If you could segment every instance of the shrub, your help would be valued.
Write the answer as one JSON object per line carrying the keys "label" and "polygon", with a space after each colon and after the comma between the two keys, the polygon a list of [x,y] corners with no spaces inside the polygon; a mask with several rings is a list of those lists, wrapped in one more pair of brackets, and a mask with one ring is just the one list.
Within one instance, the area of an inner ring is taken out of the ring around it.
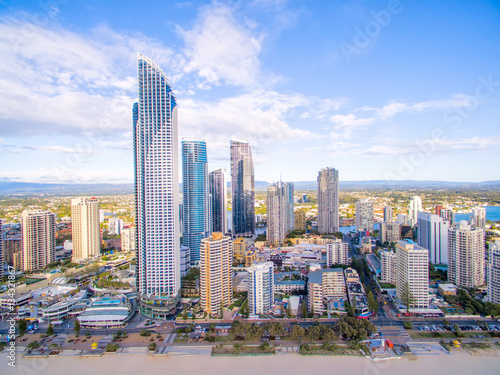
{"label": "shrub", "polygon": [[110,343],[106,345],[105,350],[107,352],[116,352],[119,347],[119,345],[117,344],[112,344]]}
{"label": "shrub", "polygon": [[39,342],[35,341],[34,341],[27,345],[28,350],[29,349],[36,349],[40,347],[42,345]]}
{"label": "shrub", "polygon": [[157,345],[154,341],[153,343],[150,343],[148,347],[148,350],[151,351],[155,351],[157,347]]}
{"label": "shrub", "polygon": [[151,336],[151,332],[148,330],[142,329],[140,332],[140,336],[147,337]]}

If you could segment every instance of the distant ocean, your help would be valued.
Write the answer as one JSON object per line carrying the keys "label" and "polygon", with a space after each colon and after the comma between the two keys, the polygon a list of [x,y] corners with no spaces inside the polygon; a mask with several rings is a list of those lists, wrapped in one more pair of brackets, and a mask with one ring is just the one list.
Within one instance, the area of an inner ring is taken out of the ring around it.
{"label": "distant ocean", "polygon": [[[493,222],[500,221],[500,206],[485,206],[486,210],[486,220],[489,220]],[[456,213],[454,216],[455,222],[456,222],[463,220],[469,221],[471,214],[470,212],[468,213]]]}

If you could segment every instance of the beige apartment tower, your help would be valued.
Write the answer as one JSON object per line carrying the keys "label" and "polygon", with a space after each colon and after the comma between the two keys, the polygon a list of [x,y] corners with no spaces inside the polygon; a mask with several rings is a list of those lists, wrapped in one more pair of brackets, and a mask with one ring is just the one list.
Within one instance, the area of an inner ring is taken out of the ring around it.
{"label": "beige apartment tower", "polygon": [[200,289],[201,305],[204,311],[208,313],[221,313],[221,306],[229,306],[232,302],[232,268],[233,246],[230,236],[225,236],[219,232],[214,232],[211,237],[206,238],[201,241],[200,254]]}
{"label": "beige apartment tower", "polygon": [[21,264],[24,271],[33,271],[41,269],[55,261],[55,216],[52,212],[40,210],[24,210],[21,215],[21,222],[23,247]]}
{"label": "beige apartment tower", "polygon": [[100,253],[100,231],[99,208],[98,198],[82,197],[80,198],[71,199],[72,229],[73,253],[73,260],[83,260],[98,256]]}

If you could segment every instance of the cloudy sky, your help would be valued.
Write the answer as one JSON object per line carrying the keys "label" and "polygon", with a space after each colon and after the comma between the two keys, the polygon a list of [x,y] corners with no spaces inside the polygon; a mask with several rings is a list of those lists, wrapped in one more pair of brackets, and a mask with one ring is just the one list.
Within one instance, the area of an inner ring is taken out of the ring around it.
{"label": "cloudy sky", "polygon": [[209,169],[229,168],[229,139],[247,140],[253,146],[256,180],[315,180],[320,167],[337,167],[343,180],[402,179],[464,181],[500,180],[500,3],[496,1],[303,1],[269,0],[239,1],[86,1],[64,0],[30,1],[1,0],[0,7],[0,150],[2,157],[0,180],[39,182],[133,182],[131,108],[136,96],[136,54],[137,50],[157,61],[169,78],[179,103],[179,135],[206,139],[209,153]]}

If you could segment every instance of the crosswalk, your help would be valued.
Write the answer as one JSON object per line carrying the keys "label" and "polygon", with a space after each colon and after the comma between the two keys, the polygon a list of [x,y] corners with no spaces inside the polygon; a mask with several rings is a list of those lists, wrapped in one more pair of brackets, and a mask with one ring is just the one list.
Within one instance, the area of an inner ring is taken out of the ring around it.
{"label": "crosswalk", "polygon": [[160,346],[156,348],[155,354],[166,355],[167,355],[169,351],[170,351],[172,347],[170,346]]}
{"label": "crosswalk", "polygon": [[172,333],[167,335],[163,341],[164,343],[169,344],[173,344],[175,339],[177,335],[176,333]]}

